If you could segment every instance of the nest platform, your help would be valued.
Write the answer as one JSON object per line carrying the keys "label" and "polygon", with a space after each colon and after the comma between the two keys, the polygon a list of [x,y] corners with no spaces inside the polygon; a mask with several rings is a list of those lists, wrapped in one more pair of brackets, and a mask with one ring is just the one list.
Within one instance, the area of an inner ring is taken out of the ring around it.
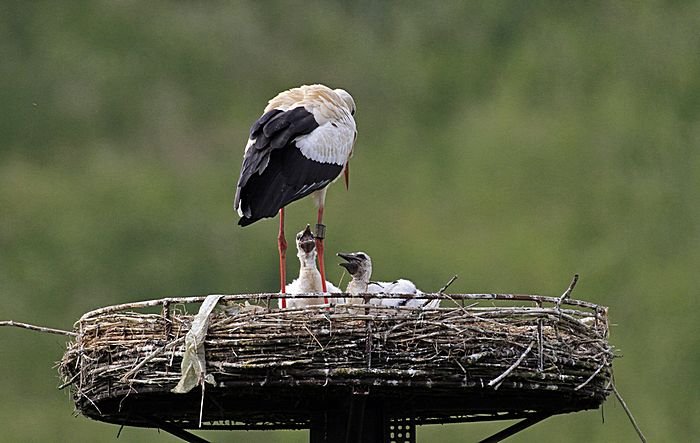
{"label": "nest platform", "polygon": [[535,422],[551,415],[598,408],[611,392],[613,350],[608,341],[607,309],[585,301],[532,295],[496,294],[438,294],[425,294],[426,298],[442,298],[441,308],[428,309],[369,307],[365,305],[345,305],[282,310],[276,309],[278,294],[224,295],[210,318],[205,342],[206,372],[213,376],[214,384],[205,384],[184,395],[170,392],[179,381],[186,334],[204,297],[170,298],[106,307],[87,313],[75,325],[76,337],[69,343],[59,367],[65,386],[70,385],[77,412],[87,417],[114,424],[175,430],[194,429],[296,429],[332,426],[331,418],[357,410],[358,405],[381,416],[385,422],[419,424],[479,421],[523,418]]}

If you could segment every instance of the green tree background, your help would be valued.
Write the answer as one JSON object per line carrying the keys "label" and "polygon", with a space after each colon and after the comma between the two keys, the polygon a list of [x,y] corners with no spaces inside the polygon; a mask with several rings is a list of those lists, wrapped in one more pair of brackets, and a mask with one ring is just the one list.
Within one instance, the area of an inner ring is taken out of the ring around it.
{"label": "green tree background", "polygon": [[[337,183],[329,192],[326,216],[329,275],[336,282],[341,274],[331,253],[341,250],[365,250],[374,257],[376,278],[411,277],[423,290],[437,289],[456,273],[461,277],[450,289],[456,292],[515,292],[559,295],[576,271],[582,276],[574,295],[610,307],[613,343],[625,357],[614,361],[617,384],[651,441],[689,441],[700,435],[700,324],[697,313],[700,255],[700,2],[458,2],[287,1],[277,2],[2,1],[0,13],[0,318],[67,328],[85,311],[106,305],[159,297],[276,290],[276,221],[264,221],[242,230],[230,208],[248,129],[274,93],[301,84],[319,82],[351,91],[357,103],[358,140],[352,164],[350,192]],[[0,416],[4,442],[111,441],[119,428],[73,416],[67,392],[55,390],[59,382],[54,365],[64,350],[65,339],[6,328],[0,331]],[[637,440],[620,406],[612,398],[599,410],[552,418],[515,437],[511,441],[630,442]],[[474,441],[505,426],[501,423],[422,427],[420,441]],[[218,441],[304,442],[305,432],[202,433]],[[289,236],[314,218],[312,203],[304,200],[288,208]],[[153,430],[124,429],[121,441],[176,441]]]}

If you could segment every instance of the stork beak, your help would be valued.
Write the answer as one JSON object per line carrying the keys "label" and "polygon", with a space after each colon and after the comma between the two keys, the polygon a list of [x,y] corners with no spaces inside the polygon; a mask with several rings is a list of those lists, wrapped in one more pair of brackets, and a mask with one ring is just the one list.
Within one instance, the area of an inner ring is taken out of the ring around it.
{"label": "stork beak", "polygon": [[315,246],[315,241],[313,233],[311,230],[309,225],[307,223],[305,230],[301,232],[298,238],[298,242],[301,249],[306,253],[310,253],[314,250]]}
{"label": "stork beak", "polygon": [[345,260],[345,262],[339,264],[339,266],[343,267],[352,275],[356,274],[359,269],[359,264],[360,260],[358,259],[356,254],[352,253],[337,253],[337,257],[338,256]]}
{"label": "stork beak", "polygon": [[349,161],[345,164],[344,173],[344,178],[346,190],[350,189],[349,188]]}

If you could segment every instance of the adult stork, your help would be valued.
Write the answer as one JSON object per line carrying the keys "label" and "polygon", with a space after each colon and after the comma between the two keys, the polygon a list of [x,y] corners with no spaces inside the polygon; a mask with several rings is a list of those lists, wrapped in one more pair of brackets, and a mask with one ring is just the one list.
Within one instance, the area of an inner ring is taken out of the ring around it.
{"label": "adult stork", "polygon": [[289,204],[312,193],[317,206],[316,246],[323,292],[327,292],[324,261],[324,246],[325,228],[323,216],[327,186],[344,173],[346,189],[349,177],[348,162],[352,154],[356,135],[356,127],[354,119],[355,104],[351,95],[342,89],[332,89],[321,84],[305,85],[282,92],[269,101],[261,116],[251,127],[249,139],[246,146],[234,202],[234,207],[240,216],[239,225],[247,226],[263,218],[270,218],[279,213],[278,247],[280,266],[280,291],[285,294],[286,274],[286,253],[287,245],[284,233],[284,208]]}

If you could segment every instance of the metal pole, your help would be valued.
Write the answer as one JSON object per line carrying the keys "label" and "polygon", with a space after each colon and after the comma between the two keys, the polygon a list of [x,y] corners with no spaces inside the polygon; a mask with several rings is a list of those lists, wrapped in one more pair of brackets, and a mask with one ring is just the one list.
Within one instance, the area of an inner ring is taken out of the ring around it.
{"label": "metal pole", "polygon": [[539,422],[551,416],[553,414],[545,413],[532,416],[521,421],[479,442],[480,443],[497,443]]}
{"label": "metal pole", "polygon": [[328,408],[324,411],[317,412],[311,417],[310,434],[310,443],[384,443],[388,434],[388,421],[385,414],[383,401],[371,398],[365,394],[349,394],[344,396],[332,398],[327,401]]}

